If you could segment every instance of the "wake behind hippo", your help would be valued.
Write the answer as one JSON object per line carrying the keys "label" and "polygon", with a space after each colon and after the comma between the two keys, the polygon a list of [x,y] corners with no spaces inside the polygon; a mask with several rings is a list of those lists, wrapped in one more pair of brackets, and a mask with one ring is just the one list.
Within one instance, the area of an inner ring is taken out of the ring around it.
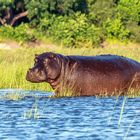
{"label": "wake behind hippo", "polygon": [[81,95],[79,96],[109,95],[114,95],[127,92],[130,89],[139,89],[140,87],[140,63],[137,62],[128,58],[123,57],[114,55],[110,55],[88,56],[65,56],[63,55],[50,52],[47,52],[42,54],[38,55],[35,56],[35,62],[34,67],[28,70],[26,77],[27,80],[31,82],[37,83],[44,82],[48,82],[52,87],[55,90],[56,94],[64,91],[64,89],[67,89],[73,93],[73,96]]}

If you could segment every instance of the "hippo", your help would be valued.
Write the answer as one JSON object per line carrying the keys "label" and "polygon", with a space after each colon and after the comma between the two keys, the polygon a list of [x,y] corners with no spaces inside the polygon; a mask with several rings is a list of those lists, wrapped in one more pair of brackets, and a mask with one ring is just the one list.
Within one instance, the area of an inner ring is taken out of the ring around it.
{"label": "hippo", "polygon": [[50,52],[46,52],[38,55],[35,55],[35,62],[33,67],[28,70],[26,76],[26,80],[35,83],[45,82],[49,83],[54,90],[56,94],[61,93],[59,92],[64,92],[64,89],[68,89],[68,91],[71,91],[73,96],[96,96],[100,95],[104,96],[106,95],[108,96],[121,95],[128,92],[128,90],[132,89],[137,90],[140,88],[140,63],[131,59],[122,56],[112,55],[111,54],[92,56],[86,56],[70,55],[66,56],[61,54]]}

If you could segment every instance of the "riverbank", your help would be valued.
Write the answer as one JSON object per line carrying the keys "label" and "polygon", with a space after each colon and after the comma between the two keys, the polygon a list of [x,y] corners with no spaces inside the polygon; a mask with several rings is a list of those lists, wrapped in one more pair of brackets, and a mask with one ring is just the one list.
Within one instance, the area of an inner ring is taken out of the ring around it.
{"label": "riverbank", "polygon": [[[138,44],[133,44],[131,43],[126,45],[121,43],[117,45],[113,44],[109,44],[102,48],[96,48],[92,49],[84,48],[80,49],[70,48],[65,48],[60,46],[58,47],[54,46],[46,47],[37,47],[33,48],[29,47],[16,47],[12,49],[0,49],[0,80],[1,78],[0,87],[1,89],[6,88],[16,88],[30,90],[37,90],[52,91],[51,87],[47,84],[46,83],[36,84],[31,83],[26,81],[25,76],[28,69],[28,68],[32,66],[34,62],[34,55],[37,54],[48,51],[52,51],[58,53],[60,53],[66,55],[93,55],[108,54],[112,54],[124,56],[135,60],[139,62],[140,62],[140,45]],[[138,96],[140,95],[139,93],[138,93],[135,94]]]}

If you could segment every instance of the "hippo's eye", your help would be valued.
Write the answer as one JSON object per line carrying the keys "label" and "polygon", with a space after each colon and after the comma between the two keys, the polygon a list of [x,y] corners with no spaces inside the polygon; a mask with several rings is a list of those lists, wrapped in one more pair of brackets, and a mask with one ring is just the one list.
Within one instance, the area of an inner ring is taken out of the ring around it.
{"label": "hippo's eye", "polygon": [[50,69],[47,67],[49,66],[44,67],[46,68],[46,70]]}
{"label": "hippo's eye", "polygon": [[43,64],[48,64],[50,60],[48,58],[44,60],[43,59]]}
{"label": "hippo's eye", "polygon": [[34,61],[36,63],[39,61],[35,58]]}
{"label": "hippo's eye", "polygon": [[43,60],[43,64],[46,64],[45,60],[44,62]]}

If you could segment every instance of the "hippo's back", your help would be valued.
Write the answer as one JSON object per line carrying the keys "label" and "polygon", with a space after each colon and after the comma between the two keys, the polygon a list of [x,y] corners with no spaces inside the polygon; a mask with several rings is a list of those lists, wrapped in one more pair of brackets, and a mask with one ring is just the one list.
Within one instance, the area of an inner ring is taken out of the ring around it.
{"label": "hippo's back", "polygon": [[87,67],[93,69],[102,70],[107,69],[108,66],[108,70],[110,69],[111,71],[114,67],[114,69],[120,68],[121,69],[126,69],[132,71],[130,70],[135,71],[140,71],[140,63],[136,61],[125,57],[114,55],[100,55],[96,56],[68,56],[72,61],[76,62],[83,67]]}
{"label": "hippo's back", "polygon": [[71,73],[69,78],[68,81],[73,82],[74,80],[74,85],[76,85],[76,89],[81,90],[82,95],[95,95],[98,93],[112,93],[118,91],[125,91],[128,89],[136,74],[138,74],[136,79],[134,82],[133,87],[140,86],[140,63],[137,62],[131,59],[120,56],[112,55],[100,55],[96,56],[67,56],[69,60],[69,62],[71,62],[77,66],[75,67],[74,68],[74,72]]}

